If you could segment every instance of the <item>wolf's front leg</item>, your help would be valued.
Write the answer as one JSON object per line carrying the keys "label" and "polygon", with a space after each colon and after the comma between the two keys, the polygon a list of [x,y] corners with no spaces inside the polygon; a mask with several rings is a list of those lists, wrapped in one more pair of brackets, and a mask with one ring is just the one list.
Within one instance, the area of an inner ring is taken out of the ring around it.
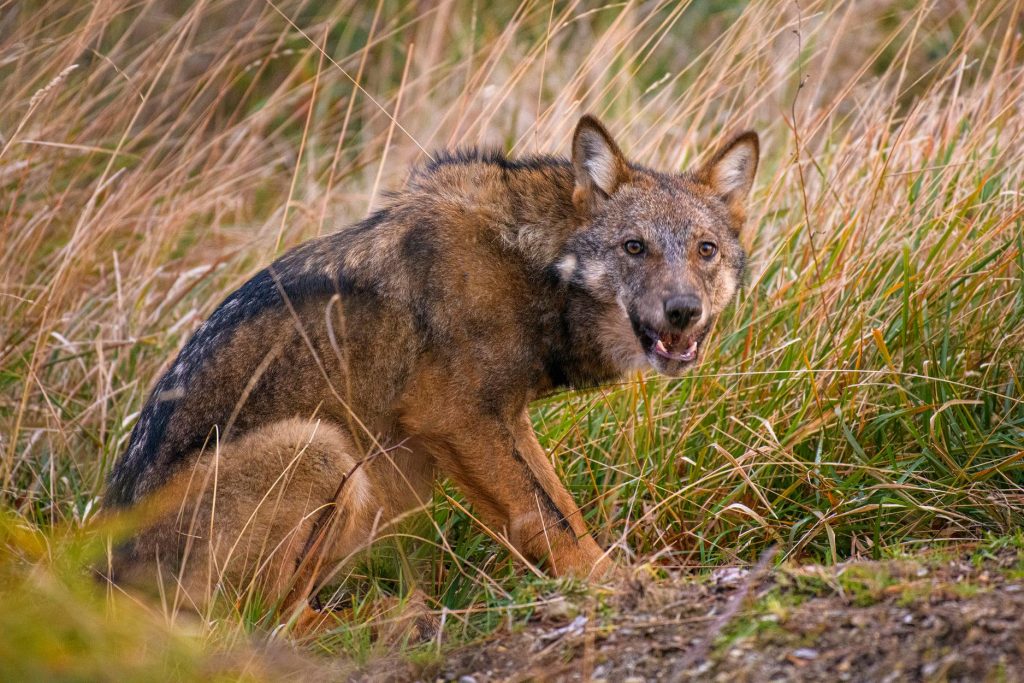
{"label": "wolf's front leg", "polygon": [[510,425],[484,421],[449,442],[453,447],[438,458],[441,465],[488,523],[505,532],[516,549],[532,561],[542,561],[555,576],[568,574],[585,577],[604,571],[606,559],[598,545],[588,533],[579,510],[572,497],[559,480],[533,431],[528,415],[525,411]]}
{"label": "wolf's front leg", "polygon": [[604,573],[610,565],[608,558],[587,530],[582,514],[572,496],[559,479],[551,461],[536,437],[528,412],[524,409],[513,429],[516,451],[525,461],[535,479],[540,490],[534,493],[534,498],[540,497],[542,491],[546,494],[549,512],[558,509],[558,514],[545,519],[540,535],[549,534],[552,522],[573,539],[560,554],[547,553],[553,572],[558,575],[567,574],[597,577]]}

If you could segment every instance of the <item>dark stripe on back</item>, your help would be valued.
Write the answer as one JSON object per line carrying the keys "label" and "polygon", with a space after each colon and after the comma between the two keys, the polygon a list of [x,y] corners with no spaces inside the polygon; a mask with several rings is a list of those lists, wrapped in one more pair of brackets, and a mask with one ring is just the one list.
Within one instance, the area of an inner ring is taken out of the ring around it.
{"label": "dark stripe on back", "polygon": [[[359,292],[372,293],[366,286],[359,286],[344,273],[336,280],[329,278],[320,267],[308,272],[301,267],[311,255],[314,243],[309,242],[284,255],[268,267],[260,271],[223,301],[182,348],[175,361],[155,385],[135,426],[127,449],[110,472],[105,503],[122,507],[135,501],[142,475],[153,466],[172,467],[188,454],[201,448],[212,435],[208,432],[191,434],[175,443],[168,443],[167,432],[183,391],[187,391],[204,367],[239,327],[269,311],[284,307],[286,298],[294,308],[313,300],[327,299],[336,294],[344,296]],[[387,209],[377,212],[363,221],[327,238],[338,253],[331,253],[331,260],[340,261],[349,244],[354,240],[362,239],[387,218]],[[228,416],[210,415],[209,425],[221,424]]]}
{"label": "dark stripe on back", "polygon": [[435,152],[432,160],[424,165],[424,170],[429,173],[448,165],[465,165],[479,163],[497,166],[506,171],[537,170],[554,167],[564,168],[572,166],[570,161],[563,157],[548,155],[536,155],[519,158],[511,159],[502,151],[494,148],[479,149],[470,147]]}

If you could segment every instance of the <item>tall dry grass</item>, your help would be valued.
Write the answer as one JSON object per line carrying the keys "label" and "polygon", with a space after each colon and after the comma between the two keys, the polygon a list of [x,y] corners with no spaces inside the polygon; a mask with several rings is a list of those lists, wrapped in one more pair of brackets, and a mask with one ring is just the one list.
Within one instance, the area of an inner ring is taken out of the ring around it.
{"label": "tall dry grass", "polygon": [[[768,2],[480,3],[464,0],[434,3],[199,0],[58,2],[0,4],[0,242],[0,501],[12,523],[37,531],[83,527],[96,512],[106,470],[122,450],[149,386],[206,313],[256,269],[289,247],[364,215],[404,179],[408,167],[444,145],[496,145],[516,153],[564,152],[577,116],[587,110],[603,117],[632,157],[663,169],[686,169],[731,131],[749,126],[761,132],[764,152],[745,241],[751,252],[750,283],[716,332],[709,360],[683,381],[649,377],[537,406],[535,423],[595,529],[626,560],[691,566],[751,560],[768,544],[780,544],[784,557],[829,561],[1014,530],[1021,522],[1024,451],[1024,214],[1022,3],[1018,2]],[[529,588],[506,555],[470,522],[451,488],[442,488],[430,516],[444,535],[411,552],[431,568],[433,597],[454,614],[451,628],[473,633],[494,606],[528,602]],[[380,553],[362,567],[364,592],[393,589],[402,580],[392,553]],[[29,565],[41,560],[8,538],[8,556]]]}

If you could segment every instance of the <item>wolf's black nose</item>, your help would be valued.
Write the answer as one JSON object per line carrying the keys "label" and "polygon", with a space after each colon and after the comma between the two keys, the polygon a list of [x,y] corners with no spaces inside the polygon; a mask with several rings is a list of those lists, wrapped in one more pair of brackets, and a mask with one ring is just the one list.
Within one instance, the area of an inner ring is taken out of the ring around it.
{"label": "wolf's black nose", "polygon": [[664,307],[666,317],[670,325],[679,330],[685,329],[690,323],[698,319],[702,313],[702,306],[699,297],[693,294],[684,294],[671,297],[665,301]]}

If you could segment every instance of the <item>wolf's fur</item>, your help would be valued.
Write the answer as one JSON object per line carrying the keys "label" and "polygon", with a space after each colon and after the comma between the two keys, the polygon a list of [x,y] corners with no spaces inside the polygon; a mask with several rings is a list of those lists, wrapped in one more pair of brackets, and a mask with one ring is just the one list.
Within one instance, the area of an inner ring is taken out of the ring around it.
{"label": "wolf's fur", "polygon": [[229,296],[198,330],[153,390],[124,453],[111,474],[105,503],[120,508],[163,498],[168,506],[115,557],[117,576],[142,578],[159,559],[164,578],[172,574],[195,604],[205,603],[212,585],[262,589],[273,597],[304,596],[322,576],[364,545],[388,521],[427,502],[437,473],[452,478],[484,521],[531,560],[543,560],[553,573],[588,574],[605,561],[531,427],[527,406],[533,399],[563,388],[592,387],[647,365],[672,376],[688,367],[712,322],[737,291],[745,258],[737,237],[758,158],[757,136],[748,132],[732,140],[703,169],[683,175],[659,173],[628,162],[600,123],[586,116],[577,127],[571,159],[538,156],[513,161],[500,154],[469,151],[446,154],[420,168],[386,207],[356,225],[294,248]]}

